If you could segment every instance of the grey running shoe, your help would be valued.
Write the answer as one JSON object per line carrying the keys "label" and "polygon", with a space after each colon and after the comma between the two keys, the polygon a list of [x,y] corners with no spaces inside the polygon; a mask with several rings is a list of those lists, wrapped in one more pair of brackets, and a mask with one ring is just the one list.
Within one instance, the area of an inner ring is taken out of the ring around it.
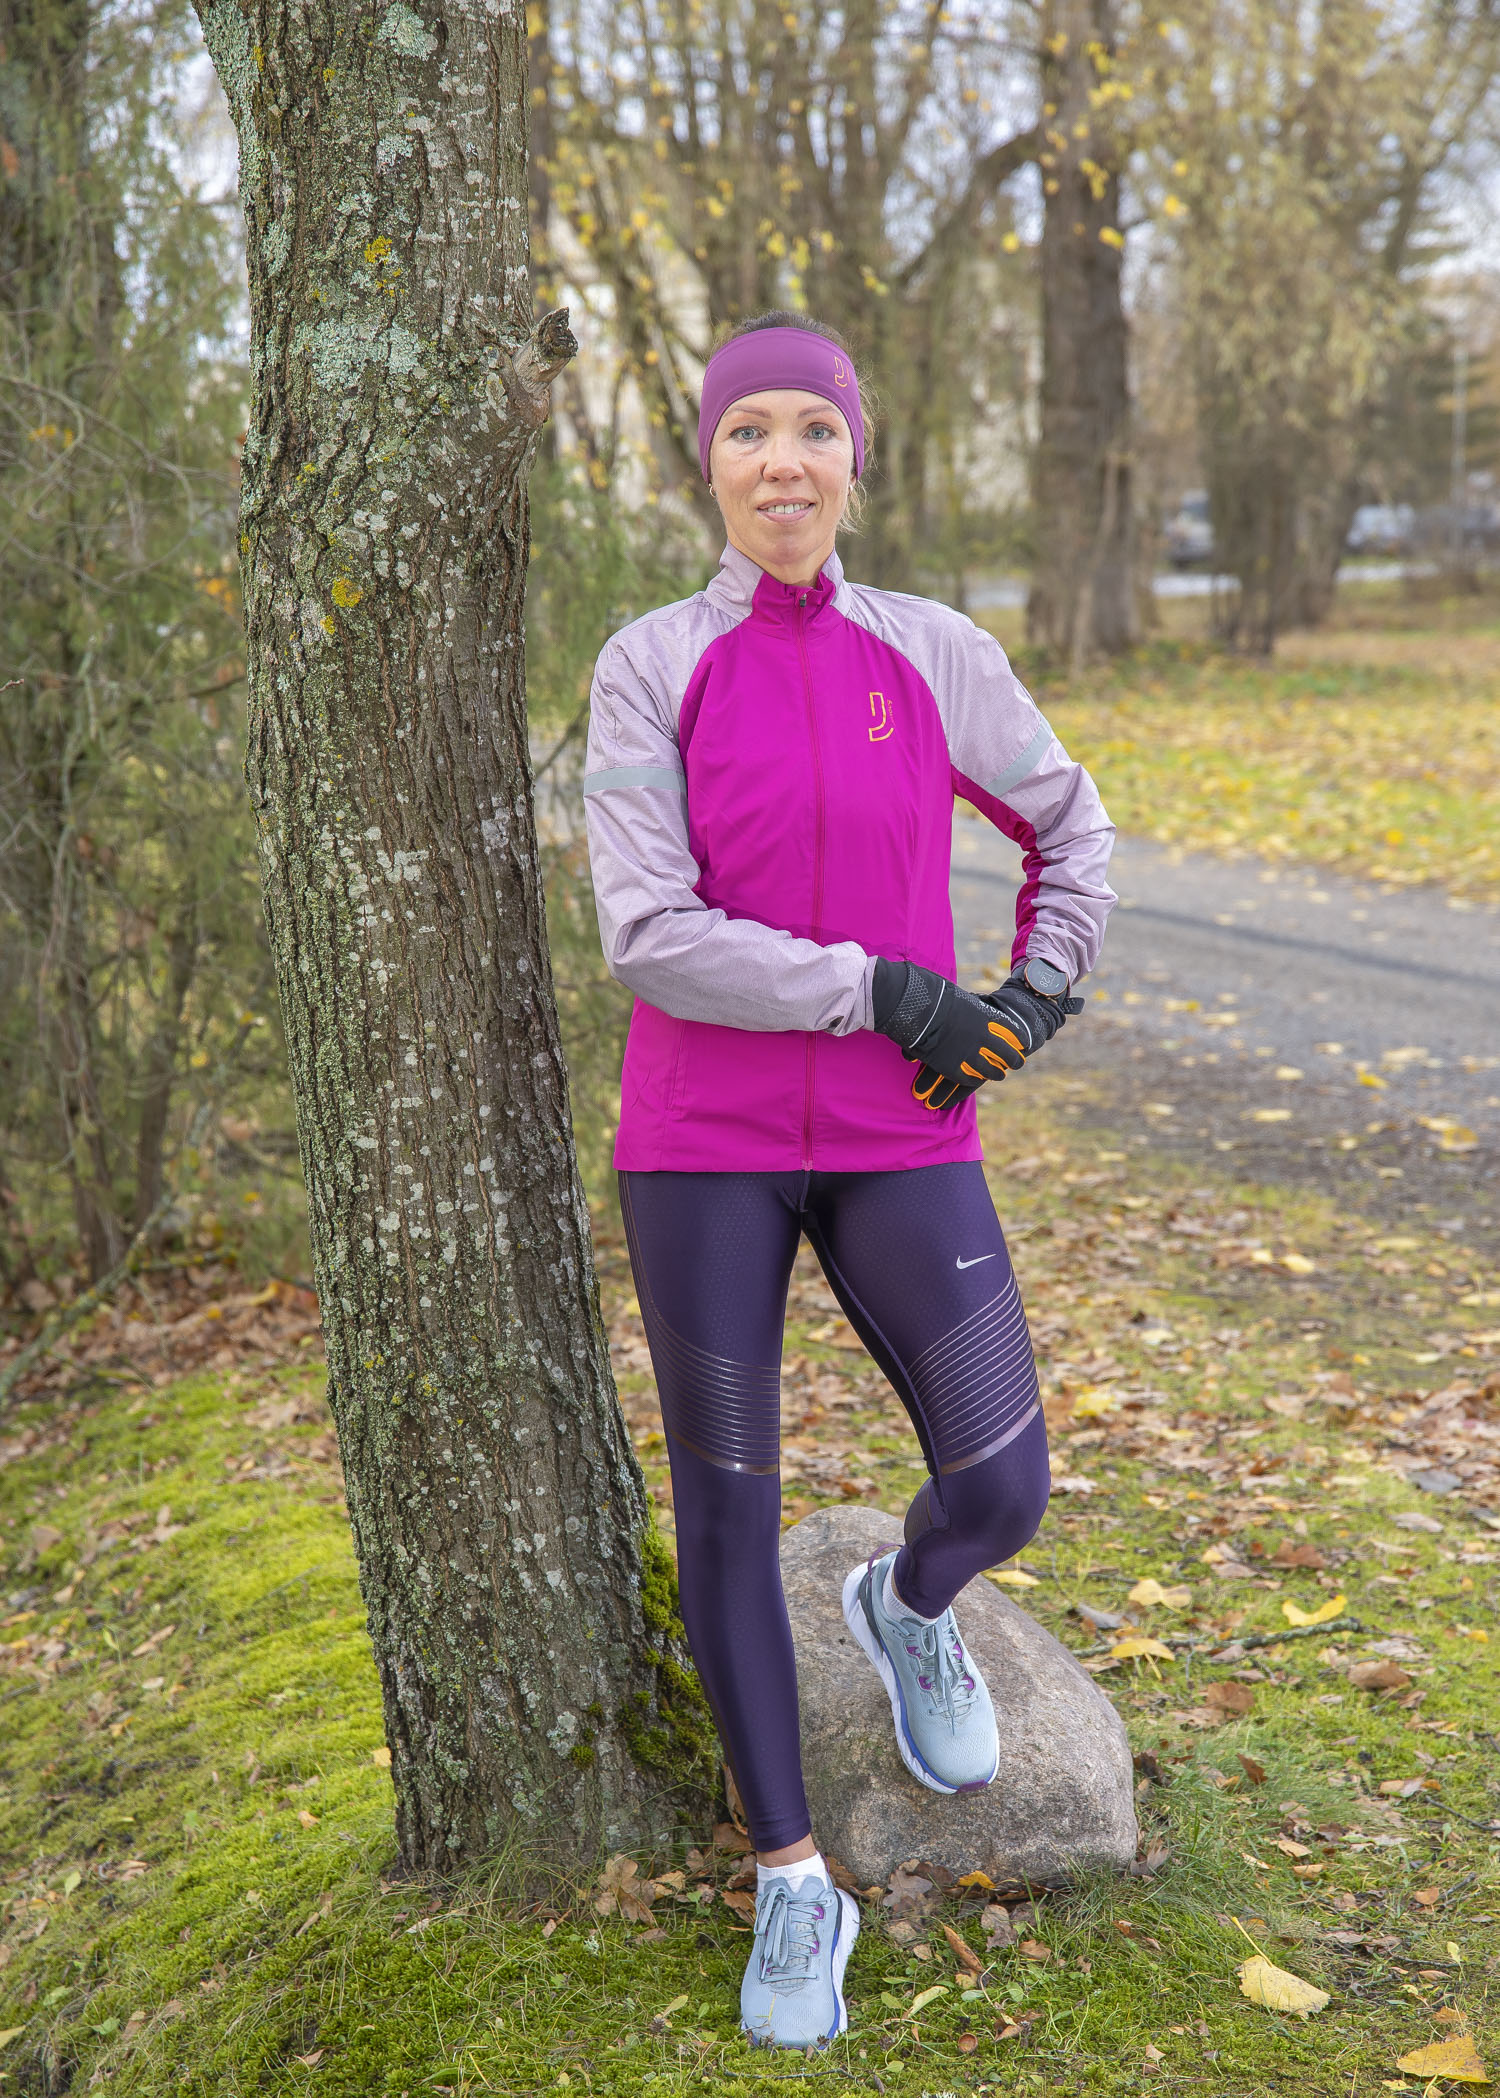
{"label": "grey running shoe", "polygon": [[932,1624],[914,1617],[888,1615],[882,1600],[887,1570],[895,1550],[874,1556],[850,1572],[843,1586],[843,1614],[853,1636],[867,1654],[886,1687],[893,1714],[898,1750],[909,1771],[926,1787],[945,1794],[983,1789],[993,1781],[998,1765],[998,1737],[991,1698],[978,1667],[964,1649],[951,1608]]}
{"label": "grey running shoe", "polygon": [[854,1899],[815,1871],[796,1883],[780,1878],[766,1882],[758,1895],[754,1944],[741,1988],[741,2028],[755,2045],[797,2048],[823,2045],[848,2026],[842,1983],[848,1957],[858,1933],[858,1909]]}

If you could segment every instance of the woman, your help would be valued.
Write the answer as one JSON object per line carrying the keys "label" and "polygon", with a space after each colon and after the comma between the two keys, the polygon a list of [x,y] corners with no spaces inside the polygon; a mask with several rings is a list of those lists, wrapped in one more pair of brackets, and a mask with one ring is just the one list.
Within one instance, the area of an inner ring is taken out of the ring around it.
{"label": "woman", "polygon": [[[993,640],[944,605],[847,583],[833,549],[865,463],[865,423],[851,354],[834,333],[787,312],[743,325],[708,362],[700,412],[700,462],[728,534],[718,575],[702,593],[649,614],[611,638],[596,666],[585,790],[591,858],[604,949],[611,972],[637,994],[625,1056],[616,1160],[634,1277],[657,1380],[672,1470],[683,1619],[757,1848],[757,1932],[740,1999],[745,2031],[766,2045],[820,2045],[846,2025],[841,1977],[858,1927],[856,1904],[832,1885],[812,1837],[801,1772],[793,1652],[779,1577],[779,1369],[788,1278],[804,1230],[845,1313],[909,1410],[930,1474],[907,1513],[904,1543],[848,1573],[843,1613],[889,1692],[899,1754],[918,1781],[944,1794],[985,1787],[997,1769],[997,1733],[989,1692],[960,1638],[950,1604],[971,1577],[1020,1550],[1039,1525],[1050,1489],[1045,1434],[1025,1319],[982,1167],[973,1092],[1023,1065],[1079,1007],[1069,990],[1094,964],[1113,895],[1103,880],[1113,835],[1089,776],[1069,759]],[[1012,978],[986,1000],[957,987],[948,882],[955,790],[1024,849]]]}

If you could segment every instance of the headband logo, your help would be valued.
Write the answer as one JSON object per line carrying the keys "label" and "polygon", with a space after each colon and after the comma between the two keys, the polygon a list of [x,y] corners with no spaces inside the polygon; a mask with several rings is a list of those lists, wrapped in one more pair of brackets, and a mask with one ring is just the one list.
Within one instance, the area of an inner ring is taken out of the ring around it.
{"label": "headband logo", "polygon": [[833,372],[834,383],[841,388],[847,386],[848,380],[847,369],[841,356],[835,354]]}

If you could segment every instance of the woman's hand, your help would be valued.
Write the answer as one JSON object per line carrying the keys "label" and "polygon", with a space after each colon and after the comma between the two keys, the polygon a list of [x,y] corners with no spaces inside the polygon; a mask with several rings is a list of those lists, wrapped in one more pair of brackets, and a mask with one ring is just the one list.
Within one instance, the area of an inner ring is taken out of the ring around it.
{"label": "woman's hand", "polygon": [[882,958],[876,964],[874,991],[875,1026],[921,1065],[912,1087],[914,1096],[935,1112],[947,1108],[975,1092],[980,1085],[1017,1070],[1058,1031],[1069,1013],[1082,1010],[1082,1000],[1044,998],[1030,989],[1017,971],[1000,989],[983,997],[967,991],[939,975],[910,962],[889,962]]}

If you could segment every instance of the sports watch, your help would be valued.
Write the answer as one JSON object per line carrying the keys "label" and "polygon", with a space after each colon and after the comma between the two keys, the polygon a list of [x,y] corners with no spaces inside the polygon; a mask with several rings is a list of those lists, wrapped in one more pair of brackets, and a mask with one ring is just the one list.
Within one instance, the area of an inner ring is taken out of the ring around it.
{"label": "sports watch", "polygon": [[1028,958],[1024,960],[1020,972],[1021,978],[1027,988],[1037,995],[1050,999],[1066,998],[1070,989],[1070,981],[1061,969],[1041,958]]}

